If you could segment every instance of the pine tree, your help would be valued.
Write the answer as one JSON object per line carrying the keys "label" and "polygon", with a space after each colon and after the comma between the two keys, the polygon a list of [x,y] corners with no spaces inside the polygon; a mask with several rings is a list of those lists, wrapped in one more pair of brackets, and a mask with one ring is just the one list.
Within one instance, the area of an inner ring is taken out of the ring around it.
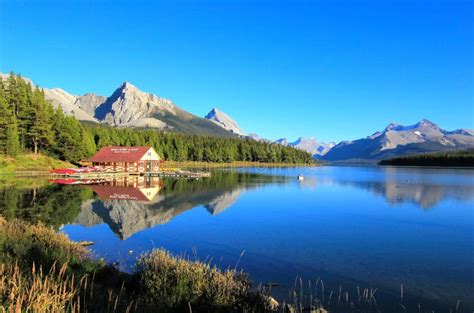
{"label": "pine tree", "polygon": [[29,118],[28,127],[26,133],[26,139],[27,145],[31,146],[35,154],[38,154],[39,150],[47,147],[53,142],[52,119],[51,112],[49,108],[50,104],[46,102],[43,91],[37,88],[33,91],[32,104],[32,114],[30,120]]}
{"label": "pine tree", "polygon": [[83,158],[87,158],[90,157],[96,152],[97,148],[93,137],[91,133],[87,131],[84,127],[82,127],[81,132],[82,136],[81,145],[83,148]]}
{"label": "pine tree", "polygon": [[12,109],[8,104],[5,95],[3,81],[0,85],[0,148],[0,152],[12,156],[16,156],[19,152],[20,148],[18,130],[17,125],[16,118]]}
{"label": "pine tree", "polygon": [[0,87],[0,153],[6,153],[6,131],[8,126],[9,120],[10,110],[8,106],[7,101],[5,97],[3,84],[1,84]]}
{"label": "pine tree", "polygon": [[6,133],[6,154],[13,157],[17,156],[20,151],[20,145],[18,129],[16,121],[13,116],[11,116],[9,125],[7,126]]}

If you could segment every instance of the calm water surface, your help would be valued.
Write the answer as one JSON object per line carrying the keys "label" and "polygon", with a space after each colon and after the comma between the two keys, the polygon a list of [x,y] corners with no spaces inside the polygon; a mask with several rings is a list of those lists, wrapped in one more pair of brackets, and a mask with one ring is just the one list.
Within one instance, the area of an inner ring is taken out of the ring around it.
{"label": "calm water surface", "polygon": [[[220,267],[238,267],[248,271],[255,282],[278,283],[271,292],[282,300],[293,287],[297,277],[304,281],[322,279],[327,291],[342,289],[354,294],[357,287],[377,288],[378,301],[394,302],[400,298],[400,284],[404,286],[405,299],[444,311],[459,299],[464,312],[472,312],[474,305],[474,170],[361,167],[323,167],[313,169],[241,169],[216,171],[211,178],[194,181],[163,179],[152,179],[136,181],[120,181],[104,185],[68,186],[45,184],[34,190],[10,186],[4,188],[0,213],[9,217],[15,216],[33,221],[40,220],[59,228],[73,240],[93,241],[94,254],[118,265],[122,270],[133,271],[133,265],[139,255],[155,247],[163,247],[174,253],[209,259]],[[300,182],[295,178],[301,172],[306,178]]]}

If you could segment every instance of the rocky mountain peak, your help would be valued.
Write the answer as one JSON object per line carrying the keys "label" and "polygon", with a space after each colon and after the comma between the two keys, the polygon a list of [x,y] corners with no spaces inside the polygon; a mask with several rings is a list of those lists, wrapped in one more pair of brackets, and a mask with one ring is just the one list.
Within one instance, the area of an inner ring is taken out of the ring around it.
{"label": "rocky mountain peak", "polygon": [[240,127],[235,120],[234,120],[229,116],[220,110],[215,107],[205,116],[205,120],[206,119],[227,130],[239,135],[243,135],[244,133]]}
{"label": "rocky mountain peak", "polygon": [[396,123],[392,122],[385,128],[384,132],[391,131],[396,131],[394,132],[414,130],[420,128],[439,130],[441,129],[434,123],[426,119],[421,120],[415,124],[406,126]]}
{"label": "rocky mountain peak", "polygon": [[315,137],[300,137],[292,144],[296,145],[301,144],[308,144],[306,145],[316,144],[317,142]]}
{"label": "rocky mountain peak", "polygon": [[426,119],[422,119],[422,120],[418,122],[418,123],[413,126],[417,127],[427,127],[432,128],[439,129],[438,125]]}
{"label": "rocky mountain peak", "polygon": [[213,115],[221,113],[221,111],[217,108],[213,107],[215,108],[212,108],[210,112],[209,111],[208,115]]}
{"label": "rocky mountain peak", "polygon": [[401,125],[395,122],[392,122],[390,123],[386,126],[385,131],[388,131],[393,130],[401,126]]}
{"label": "rocky mountain peak", "polygon": [[137,87],[134,86],[134,85],[127,81],[124,81],[120,86],[118,89],[122,90],[123,92],[130,91],[139,91]]}
{"label": "rocky mountain peak", "polygon": [[330,143],[318,142],[315,137],[300,137],[295,141],[290,143],[286,138],[281,138],[273,142],[275,143],[287,146],[291,146],[298,149],[305,151],[315,156],[321,156],[326,154],[331,148],[335,146],[335,143],[331,142]]}

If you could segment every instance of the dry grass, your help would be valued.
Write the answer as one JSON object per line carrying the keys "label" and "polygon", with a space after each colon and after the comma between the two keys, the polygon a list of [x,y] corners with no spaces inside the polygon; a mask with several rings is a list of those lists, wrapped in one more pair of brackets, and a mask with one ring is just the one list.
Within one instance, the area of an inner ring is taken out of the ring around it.
{"label": "dry grass", "polygon": [[89,250],[79,244],[72,242],[64,235],[42,225],[31,225],[20,220],[14,219],[8,221],[0,216],[0,312],[103,312],[130,311],[136,303],[126,298],[124,285],[125,281],[122,274],[100,262],[91,260]]}
{"label": "dry grass", "polygon": [[75,280],[74,275],[70,276],[66,275],[67,263],[57,270],[54,265],[48,273],[43,273],[42,268],[37,269],[33,264],[30,274],[24,274],[21,270],[17,263],[8,265],[2,264],[0,267],[0,303],[2,306],[0,310],[4,312],[62,312],[69,311],[76,312],[80,310],[79,289],[78,283]]}
{"label": "dry grass", "polygon": [[[85,248],[70,241],[65,235],[57,233],[43,225],[31,225],[15,219],[8,222],[0,216],[0,310],[7,312],[54,312],[75,311],[79,310],[79,299],[81,279],[77,281],[68,261],[78,264],[87,260],[88,252]],[[87,273],[81,276],[86,277]]]}
{"label": "dry grass", "polygon": [[259,292],[252,289],[250,282],[245,274],[232,269],[223,271],[208,263],[187,260],[181,257],[175,257],[165,250],[155,250],[149,254],[142,256],[138,263],[138,270],[139,284],[142,288],[141,295],[146,302],[165,311],[190,309],[200,311],[225,312],[263,312],[268,305],[267,300]]}

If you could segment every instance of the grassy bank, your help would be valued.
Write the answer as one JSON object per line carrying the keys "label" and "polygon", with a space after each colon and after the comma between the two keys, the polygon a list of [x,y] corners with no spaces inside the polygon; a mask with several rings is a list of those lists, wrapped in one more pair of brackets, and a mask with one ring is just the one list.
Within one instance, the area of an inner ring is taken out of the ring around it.
{"label": "grassy bank", "polygon": [[131,275],[122,273],[100,261],[93,260],[88,250],[79,244],[71,242],[67,237],[41,225],[31,225],[16,219],[8,221],[0,217],[0,311],[15,312],[86,312],[226,312],[264,312],[269,310],[269,298],[254,288],[245,273],[231,269],[222,271],[207,263],[175,257],[163,250],[155,250],[140,257],[136,265],[136,272]]}
{"label": "grassy bank", "polygon": [[11,157],[0,154],[0,174],[9,174],[21,172],[27,173],[46,172],[52,169],[64,167],[75,167],[71,164],[45,155],[39,154],[38,155],[32,154],[21,154],[15,157]]}
{"label": "grassy bank", "polygon": [[246,161],[224,162],[215,163],[213,162],[206,162],[186,161],[182,162],[172,161],[166,161],[162,167],[163,169],[184,168],[192,169],[193,168],[201,168],[199,169],[208,168],[227,168],[250,167],[260,167],[264,168],[273,167],[310,167],[321,166],[323,163],[316,163],[311,164],[303,163],[275,163],[253,162]]}

